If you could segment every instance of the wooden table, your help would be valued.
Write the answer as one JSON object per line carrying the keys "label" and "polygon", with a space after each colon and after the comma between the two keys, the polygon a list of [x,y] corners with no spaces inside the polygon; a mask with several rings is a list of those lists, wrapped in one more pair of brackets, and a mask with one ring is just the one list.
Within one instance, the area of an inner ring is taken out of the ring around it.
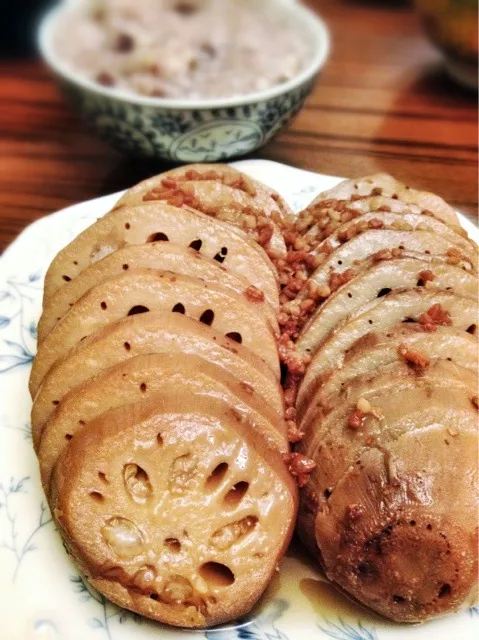
{"label": "wooden table", "polygon": [[[441,73],[440,57],[423,36],[415,16],[407,3],[364,0],[310,0],[310,4],[319,10],[329,23],[333,38],[331,57],[307,105],[289,129],[255,155],[328,174],[354,176],[384,170],[413,185],[437,192],[476,221],[477,185],[477,97],[457,87]],[[69,109],[60,97],[42,64],[36,60],[0,61],[0,252],[30,221],[67,205],[122,189],[151,174],[163,170],[166,165],[128,160],[98,140]]]}

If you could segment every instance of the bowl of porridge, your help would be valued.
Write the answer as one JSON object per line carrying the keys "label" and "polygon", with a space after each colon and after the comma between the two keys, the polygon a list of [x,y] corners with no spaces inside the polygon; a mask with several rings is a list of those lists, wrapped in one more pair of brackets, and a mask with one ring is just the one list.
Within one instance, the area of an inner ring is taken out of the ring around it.
{"label": "bowl of porridge", "polygon": [[291,121],[301,108],[328,56],[329,40],[327,28],[319,17],[295,0],[145,0],[68,0],[53,9],[44,18],[39,29],[39,48],[44,59],[53,72],[64,94],[96,131],[115,147],[131,155],[155,157],[177,162],[209,162],[238,157],[261,147]]}

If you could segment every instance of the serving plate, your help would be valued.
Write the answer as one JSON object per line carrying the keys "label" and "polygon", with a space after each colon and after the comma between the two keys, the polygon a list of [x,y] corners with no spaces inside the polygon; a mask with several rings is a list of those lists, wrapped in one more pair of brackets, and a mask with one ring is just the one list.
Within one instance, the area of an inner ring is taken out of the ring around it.
{"label": "serving plate", "polygon": [[[29,419],[28,375],[35,351],[36,325],[41,310],[42,284],[45,272],[54,255],[81,231],[111,208],[120,195],[119,193],[75,205],[37,221],[28,227],[0,258],[0,639],[6,640],[184,640],[198,638],[214,640],[322,640],[326,638],[349,640],[448,640],[452,637],[463,640],[479,637],[479,606],[423,625],[407,626],[390,623],[352,603],[330,586],[294,541],[279,571],[259,604],[247,618],[219,629],[204,631],[175,630],[136,616],[113,605],[89,587],[68,555],[54,526],[40,485],[37,461],[32,446]],[[235,163],[238,168],[278,190],[296,210],[302,209],[318,193],[335,185],[341,178],[315,174],[268,161],[255,160]],[[479,241],[479,230],[461,215],[461,222],[474,240]]]}

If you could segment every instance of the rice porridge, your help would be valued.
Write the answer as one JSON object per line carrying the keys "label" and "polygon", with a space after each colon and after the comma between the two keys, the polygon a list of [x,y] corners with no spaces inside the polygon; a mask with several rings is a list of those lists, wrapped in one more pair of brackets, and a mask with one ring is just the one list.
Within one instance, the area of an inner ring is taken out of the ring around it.
{"label": "rice porridge", "polygon": [[72,7],[58,24],[55,36],[56,50],[73,70],[87,78],[103,85],[147,96],[174,99],[206,99],[231,97],[260,91],[288,81],[304,69],[312,53],[312,46],[300,31],[291,24],[289,15],[282,3],[269,0],[85,0]]}

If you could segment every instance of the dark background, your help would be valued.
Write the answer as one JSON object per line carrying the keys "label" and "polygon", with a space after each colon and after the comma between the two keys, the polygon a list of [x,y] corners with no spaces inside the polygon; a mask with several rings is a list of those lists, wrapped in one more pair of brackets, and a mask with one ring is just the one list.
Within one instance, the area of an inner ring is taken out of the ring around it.
{"label": "dark background", "polygon": [[[307,0],[307,4],[320,13],[328,24],[332,35],[331,55],[310,98],[292,126],[250,157],[270,159],[326,174],[350,177],[385,171],[412,185],[437,192],[473,220],[477,218],[477,95],[460,88],[444,74],[441,55],[427,40],[411,3],[385,0]],[[66,104],[58,92],[49,72],[34,54],[32,34],[37,18],[50,3],[0,0],[0,252],[28,224],[39,217],[74,203],[123,189],[152,174],[168,167],[165,163],[134,160],[123,156],[100,141]]]}

